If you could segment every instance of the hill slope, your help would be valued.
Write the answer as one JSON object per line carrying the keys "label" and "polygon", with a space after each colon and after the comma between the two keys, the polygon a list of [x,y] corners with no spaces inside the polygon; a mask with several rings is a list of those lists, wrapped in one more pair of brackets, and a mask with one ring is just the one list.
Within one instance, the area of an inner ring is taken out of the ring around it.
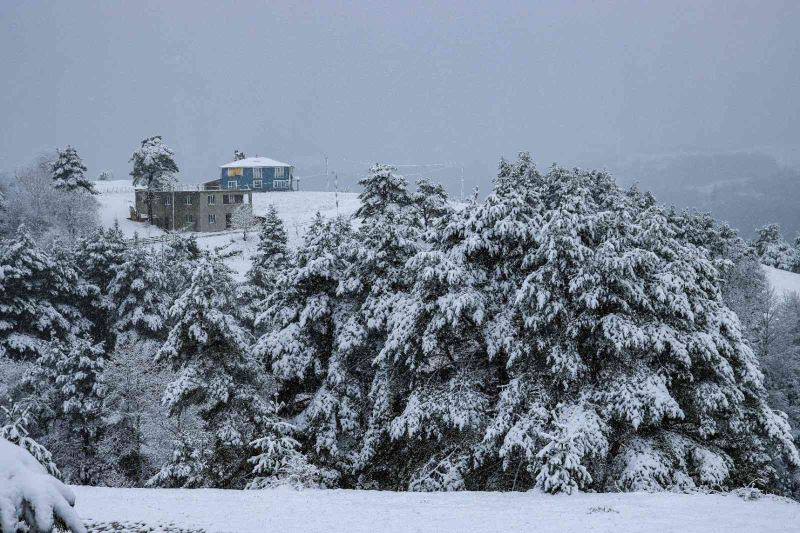
{"label": "hill slope", "polygon": [[779,296],[788,292],[794,292],[800,295],[800,274],[798,274],[768,266],[763,266],[768,281],[778,297]]}

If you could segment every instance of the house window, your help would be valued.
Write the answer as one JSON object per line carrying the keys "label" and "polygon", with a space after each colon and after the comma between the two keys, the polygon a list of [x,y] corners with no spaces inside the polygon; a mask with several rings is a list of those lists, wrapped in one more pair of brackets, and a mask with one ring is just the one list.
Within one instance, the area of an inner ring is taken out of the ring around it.
{"label": "house window", "polygon": [[208,214],[208,224],[215,224],[216,222],[216,214]]}
{"label": "house window", "polygon": [[283,178],[284,174],[284,168],[282,167],[276,167],[274,177],[277,179]]}
{"label": "house window", "polygon": [[231,198],[232,195],[228,195],[226,194],[224,195],[223,196],[223,204],[225,205],[230,204],[232,203]]}
{"label": "house window", "polygon": [[229,229],[233,227],[233,224],[232,213],[227,213],[225,217],[226,225],[226,229]]}
{"label": "house window", "polygon": [[262,168],[253,168],[253,179],[256,180],[261,180],[262,178]]}
{"label": "house window", "polygon": [[164,205],[169,206],[173,205],[172,204],[172,200],[171,196],[166,196],[165,199]]}
{"label": "house window", "polygon": [[215,195],[208,195],[207,200],[208,205],[215,205]]}
{"label": "house window", "polygon": [[243,169],[241,168],[229,168],[227,171],[227,175],[228,177],[241,176],[243,175]]}
{"label": "house window", "polygon": [[232,188],[234,189],[238,187],[238,180],[228,180],[227,184],[227,188]]}
{"label": "house window", "polygon": [[192,205],[193,201],[192,196],[186,196],[185,199],[185,204],[188,205]]}
{"label": "house window", "polygon": [[289,185],[289,180],[274,180],[273,183],[273,188],[276,189],[288,189]]}
{"label": "house window", "polygon": [[261,189],[262,187],[262,180],[260,179],[254,179],[253,184],[253,188],[257,189]]}
{"label": "house window", "polygon": [[184,220],[186,224],[190,224],[193,223],[193,215],[191,214],[187,214],[184,216]]}

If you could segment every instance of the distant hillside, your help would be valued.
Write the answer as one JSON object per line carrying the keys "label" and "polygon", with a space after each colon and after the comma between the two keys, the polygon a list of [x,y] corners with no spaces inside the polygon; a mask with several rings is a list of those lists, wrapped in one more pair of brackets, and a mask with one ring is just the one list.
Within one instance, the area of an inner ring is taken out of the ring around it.
{"label": "distant hillside", "polygon": [[680,207],[691,207],[710,212],[717,218],[725,221],[737,228],[744,237],[752,238],[755,229],[771,222],[777,222],[782,226],[785,236],[791,239],[800,229],[800,171],[780,166],[773,157],[761,154],[741,153],[725,154],[687,154],[631,159],[607,167],[622,185],[630,185],[637,182],[642,189],[651,191],[662,204]]}

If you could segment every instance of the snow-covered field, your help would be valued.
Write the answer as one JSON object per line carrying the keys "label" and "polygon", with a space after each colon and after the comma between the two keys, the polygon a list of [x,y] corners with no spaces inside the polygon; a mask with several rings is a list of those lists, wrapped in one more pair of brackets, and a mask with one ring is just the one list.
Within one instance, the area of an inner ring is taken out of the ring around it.
{"label": "snow-covered field", "polygon": [[791,292],[794,292],[800,295],[800,274],[798,274],[768,266],[763,266],[768,281],[778,296]]}
{"label": "snow-covered field", "polygon": [[[258,215],[265,213],[270,204],[274,204],[285,225],[290,246],[297,246],[317,212],[326,217],[333,217],[339,214],[348,216],[355,212],[359,204],[358,195],[354,193],[338,193],[338,210],[336,203],[337,195],[332,192],[309,191],[275,193],[253,193],[253,212]],[[131,239],[136,232],[140,237],[155,237],[165,234],[160,228],[148,224],[128,220],[129,210],[134,204],[134,190],[130,181],[124,180],[95,182],[95,187],[100,193],[97,198],[100,203],[100,221],[103,226],[110,227],[117,220],[123,233]],[[241,277],[248,269],[257,243],[257,235],[251,234],[245,242],[241,232],[228,231],[216,233],[195,233],[199,245],[210,249],[228,244],[229,250],[241,252],[239,256],[233,258],[228,261],[229,266]]]}
{"label": "snow-covered field", "polygon": [[613,532],[618,533],[641,532],[693,532],[762,533],[796,531],[800,524],[800,504],[780,498],[766,497],[753,501],[747,501],[735,495],[692,495],[665,493],[585,494],[550,496],[538,492],[518,493],[457,492],[451,493],[400,493],[373,491],[276,489],[259,491],[139,489],[73,487],[77,497],[76,509],[82,518],[98,521],[144,521],[151,525],[173,523],[177,526],[201,528],[208,532],[260,533],[265,532],[375,533],[414,532],[458,533],[501,532]]}

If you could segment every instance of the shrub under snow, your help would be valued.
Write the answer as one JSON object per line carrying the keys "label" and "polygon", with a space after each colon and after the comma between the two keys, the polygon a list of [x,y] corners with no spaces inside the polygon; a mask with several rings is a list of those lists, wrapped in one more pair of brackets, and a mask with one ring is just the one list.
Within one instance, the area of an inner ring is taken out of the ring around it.
{"label": "shrub under snow", "polygon": [[0,438],[0,532],[5,533],[14,533],[25,525],[35,532],[51,532],[57,523],[76,533],[85,533],[86,529],[73,508],[76,498],[68,487],[47,473],[46,469],[27,451]]}

